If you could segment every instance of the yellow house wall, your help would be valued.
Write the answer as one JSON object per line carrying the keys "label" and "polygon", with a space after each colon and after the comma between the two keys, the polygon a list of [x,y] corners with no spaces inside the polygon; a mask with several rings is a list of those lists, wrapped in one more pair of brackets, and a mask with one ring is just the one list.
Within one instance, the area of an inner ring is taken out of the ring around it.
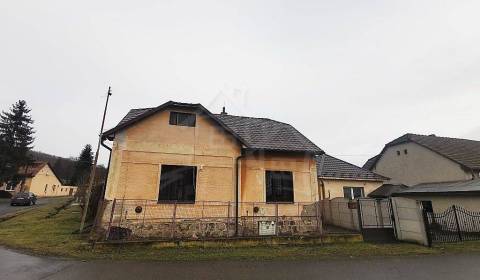
{"label": "yellow house wall", "polygon": [[[241,146],[239,142],[219,127],[208,117],[201,115],[197,115],[196,127],[186,127],[169,125],[169,109],[141,121],[116,134],[112,149],[112,155],[105,198],[109,200],[118,199],[132,199],[156,201],[159,195],[159,187],[162,165],[182,165],[197,166],[196,201],[208,201],[235,202],[235,162],[237,157],[241,155]],[[310,156],[279,154],[268,154],[266,155],[250,155],[240,160],[239,192],[240,202],[265,202],[266,191],[265,186],[265,171],[292,171],[294,182],[294,201],[310,203],[318,200],[317,176],[315,160]]]}
{"label": "yellow house wall", "polygon": [[380,181],[356,180],[330,179],[319,179],[319,186],[321,186],[321,182],[322,180],[325,187],[325,199],[331,199],[340,197],[344,198],[344,194],[343,187],[363,187],[365,196],[379,187],[384,183]]}
{"label": "yellow house wall", "polygon": [[242,175],[241,190],[241,202],[266,202],[266,171],[291,171],[293,174],[294,202],[312,202],[318,200],[316,172],[316,165],[314,159],[310,157],[306,157],[298,155],[269,155],[249,156],[241,160]]}
{"label": "yellow house wall", "polygon": [[38,196],[62,196],[61,187],[62,185],[58,178],[55,175],[48,165],[45,165],[31,180],[25,183],[27,190],[33,193]]}
{"label": "yellow house wall", "polygon": [[113,146],[111,162],[106,193],[106,199],[134,199],[157,200],[159,193],[159,184],[162,165],[182,165],[197,166],[196,201],[234,201],[234,172],[235,160],[241,152],[239,143],[210,119],[202,114],[197,114],[196,127],[169,125],[169,110],[156,114],[133,125],[116,135]]}

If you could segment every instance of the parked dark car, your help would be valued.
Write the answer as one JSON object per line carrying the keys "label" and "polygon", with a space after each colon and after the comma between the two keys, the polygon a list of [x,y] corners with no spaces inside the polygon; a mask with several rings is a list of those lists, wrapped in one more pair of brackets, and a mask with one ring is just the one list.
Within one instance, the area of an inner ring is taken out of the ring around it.
{"label": "parked dark car", "polygon": [[22,205],[26,206],[35,205],[37,200],[37,199],[36,195],[30,192],[21,192],[23,193],[18,193],[14,195],[11,199],[11,203],[10,204],[11,206],[18,205]]}

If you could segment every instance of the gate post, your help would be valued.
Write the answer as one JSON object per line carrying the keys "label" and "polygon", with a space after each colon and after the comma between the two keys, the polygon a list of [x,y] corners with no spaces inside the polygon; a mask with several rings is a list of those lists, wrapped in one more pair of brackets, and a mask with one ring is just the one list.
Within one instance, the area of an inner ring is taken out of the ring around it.
{"label": "gate post", "polygon": [[357,201],[357,208],[358,220],[360,234],[361,232],[363,235],[363,224],[361,210],[361,201],[359,198]]}
{"label": "gate post", "polygon": [[454,214],[457,230],[458,236],[460,241],[463,241],[463,237],[462,236],[460,227],[458,218],[456,206],[454,205],[452,205],[452,207]]}
{"label": "gate post", "polygon": [[430,226],[429,220],[426,212],[425,209],[422,209],[422,211],[426,235],[427,239],[428,247],[432,247],[432,240]]}

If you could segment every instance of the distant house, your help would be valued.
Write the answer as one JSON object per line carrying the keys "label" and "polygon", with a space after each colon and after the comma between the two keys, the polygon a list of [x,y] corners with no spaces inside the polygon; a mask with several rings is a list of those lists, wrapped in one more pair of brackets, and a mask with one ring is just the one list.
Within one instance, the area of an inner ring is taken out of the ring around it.
{"label": "distant house", "polygon": [[317,167],[319,190],[322,199],[329,199],[341,197],[352,199],[360,197],[364,197],[382,185],[388,178],[379,175],[375,173],[326,154],[317,157]]}
{"label": "distant house", "polygon": [[[225,111],[220,114],[213,114],[200,104],[181,103],[171,101],[157,107],[131,110],[116,126],[103,134],[103,138],[113,141],[105,195],[106,210],[125,215],[127,210],[130,221],[137,219],[141,221],[143,209],[162,209],[162,211],[147,210],[149,222],[165,219],[171,222],[173,214],[179,217],[181,211],[191,223],[204,215],[222,215],[234,218],[238,221],[247,219],[255,215],[276,215],[281,215],[288,208],[291,214],[298,216],[306,211],[299,203],[306,203],[310,205],[318,200],[317,174],[315,156],[324,153],[321,149],[289,124],[269,119],[228,115]],[[103,217],[103,223],[114,224],[122,222],[121,215],[107,213]],[[227,232],[235,227],[228,224],[224,228]],[[161,230],[155,229],[154,235],[165,234]],[[191,234],[198,237],[198,231]],[[129,209],[128,202],[134,207]],[[146,230],[140,234],[148,234]]]}
{"label": "distant house", "polygon": [[8,183],[3,185],[1,189],[12,193],[23,192],[31,192],[40,197],[47,196],[66,196],[73,195],[77,188],[73,186],[63,186],[60,180],[48,162],[35,162],[34,163],[21,167],[16,174],[20,181],[15,183]]}
{"label": "distant house", "polygon": [[368,160],[363,167],[374,172],[392,179],[390,183],[395,184],[404,184],[410,186],[424,183],[458,181],[470,180],[479,178],[480,168],[480,141],[442,137],[431,135],[406,134],[386,144],[380,154]]}

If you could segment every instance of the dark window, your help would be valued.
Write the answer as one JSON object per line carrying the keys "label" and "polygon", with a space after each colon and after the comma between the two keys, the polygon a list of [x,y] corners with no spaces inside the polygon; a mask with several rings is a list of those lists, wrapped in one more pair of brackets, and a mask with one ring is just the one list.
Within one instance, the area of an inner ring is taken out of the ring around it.
{"label": "dark window", "polygon": [[347,198],[352,200],[357,198],[364,197],[364,188],[362,187],[345,187],[343,188],[344,192],[344,198]]}
{"label": "dark window", "polygon": [[401,152],[399,151],[397,151],[397,156],[400,156]]}
{"label": "dark window", "polygon": [[184,126],[195,127],[196,123],[196,115],[194,114],[188,113],[174,112],[170,112],[170,119],[169,121],[170,125],[175,125]]}
{"label": "dark window", "polygon": [[405,156],[406,155],[408,154],[408,150],[406,148],[404,151]]}
{"label": "dark window", "polygon": [[293,177],[292,172],[286,171],[266,171],[266,202],[287,202],[294,203],[293,184]]}
{"label": "dark window", "polygon": [[431,201],[421,201],[422,207],[423,208],[425,212],[429,213],[433,213],[433,206]]}
{"label": "dark window", "polygon": [[193,166],[162,165],[161,170],[161,175],[159,193],[159,202],[175,202],[194,203],[195,201],[195,197],[196,173],[197,168]]}

